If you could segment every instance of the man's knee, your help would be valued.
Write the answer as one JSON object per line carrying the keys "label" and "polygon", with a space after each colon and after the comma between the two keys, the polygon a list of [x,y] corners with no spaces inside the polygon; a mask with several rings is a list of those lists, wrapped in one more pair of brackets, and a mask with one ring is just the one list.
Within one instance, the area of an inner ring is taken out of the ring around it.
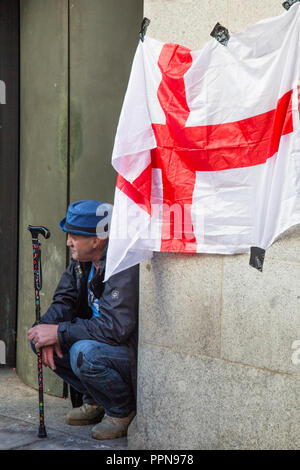
{"label": "man's knee", "polygon": [[74,373],[76,374],[77,371],[81,364],[80,365],[80,361],[83,355],[81,346],[82,346],[83,341],[77,341],[71,346],[69,354],[70,354],[70,359],[71,367]]}
{"label": "man's knee", "polygon": [[110,359],[107,355],[102,353],[101,343],[90,340],[80,340],[73,344],[70,350],[70,359],[71,367],[74,373],[78,378],[82,378],[86,376],[90,378],[94,376],[106,376],[110,368],[114,368]]}
{"label": "man's knee", "polygon": [[70,359],[71,367],[73,371],[76,375],[80,375],[82,366],[85,361],[86,363],[86,356],[93,347],[93,341],[89,340],[81,340],[76,342],[75,342],[70,349]]}

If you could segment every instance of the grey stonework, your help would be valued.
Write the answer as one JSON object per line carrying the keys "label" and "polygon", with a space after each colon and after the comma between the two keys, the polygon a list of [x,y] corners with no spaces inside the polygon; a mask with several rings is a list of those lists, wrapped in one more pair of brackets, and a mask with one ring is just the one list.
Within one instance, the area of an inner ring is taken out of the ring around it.
{"label": "grey stonework", "polygon": [[[296,350],[291,348],[300,337],[300,227],[296,226],[282,235],[267,252],[263,274],[250,267],[248,256],[181,255],[155,253],[153,259],[141,266],[140,330],[137,415],[129,429],[129,447],[139,449],[300,449],[300,363]],[[193,0],[144,0],[144,15],[152,20],[146,34],[164,42],[175,42],[197,50],[211,39],[209,33],[218,21],[235,33],[264,18],[284,13],[281,3],[274,0],[262,2],[255,0],[219,0],[204,2]]]}

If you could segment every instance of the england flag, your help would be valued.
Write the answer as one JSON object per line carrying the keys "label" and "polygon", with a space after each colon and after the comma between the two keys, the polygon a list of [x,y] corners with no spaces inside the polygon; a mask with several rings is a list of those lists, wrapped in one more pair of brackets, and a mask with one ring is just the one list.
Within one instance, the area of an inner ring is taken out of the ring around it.
{"label": "england flag", "polygon": [[193,51],[177,44],[169,44],[147,37],[138,44],[117,130],[112,159],[113,166],[118,173],[107,258],[105,280],[114,274],[152,257],[154,251],[186,253],[205,253],[226,254],[249,253],[251,247],[268,248],[280,234],[293,225],[300,223],[300,132],[297,93],[299,70],[299,58],[300,4],[296,3],[280,16],[261,21],[241,33],[231,33],[227,47],[212,39],[202,49]]}

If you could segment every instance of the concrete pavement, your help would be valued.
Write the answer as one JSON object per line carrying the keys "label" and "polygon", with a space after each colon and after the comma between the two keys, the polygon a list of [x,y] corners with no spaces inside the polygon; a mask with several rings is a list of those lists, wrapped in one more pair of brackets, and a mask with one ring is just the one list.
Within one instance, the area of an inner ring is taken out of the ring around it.
{"label": "concrete pavement", "polygon": [[0,450],[127,450],[127,439],[125,438],[103,441],[97,441],[90,436],[92,426],[82,426],[80,427],[67,425],[64,420],[66,414],[72,407],[70,399],[64,399],[44,394],[45,410],[45,422],[48,437],[43,439],[37,438],[39,417],[38,392],[24,384],[18,377],[14,369],[0,366]]}

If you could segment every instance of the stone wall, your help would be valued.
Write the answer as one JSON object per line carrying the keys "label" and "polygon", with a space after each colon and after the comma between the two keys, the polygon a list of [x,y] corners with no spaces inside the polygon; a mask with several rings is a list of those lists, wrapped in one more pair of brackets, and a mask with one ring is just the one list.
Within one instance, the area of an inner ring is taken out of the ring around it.
{"label": "stone wall", "polygon": [[[139,449],[300,449],[300,365],[295,341],[300,340],[300,227],[296,226],[281,236],[267,252],[263,274],[249,267],[249,255],[232,256],[155,254],[153,260],[141,265],[141,296],[137,415],[129,430],[129,447]],[[194,49],[201,48],[210,38],[209,34],[218,21],[235,33],[261,19],[283,13],[282,1],[273,0],[262,1],[254,0],[213,0],[202,2],[195,0],[144,0],[144,13],[151,21],[147,34],[161,41],[178,43]]]}

